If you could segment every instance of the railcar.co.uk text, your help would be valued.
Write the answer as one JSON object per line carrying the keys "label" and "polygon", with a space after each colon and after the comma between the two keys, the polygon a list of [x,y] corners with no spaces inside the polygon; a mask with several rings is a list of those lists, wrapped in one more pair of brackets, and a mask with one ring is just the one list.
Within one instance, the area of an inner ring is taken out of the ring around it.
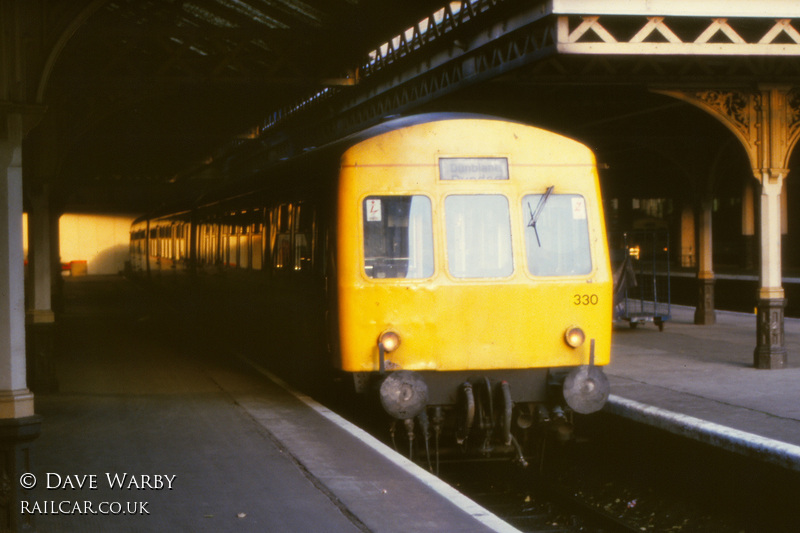
{"label": "railcar.co.uk text", "polygon": [[[133,474],[125,473],[85,474],[63,474],[48,472],[45,477],[44,487],[49,491],[96,491],[103,489],[118,491],[173,491],[176,475],[162,474]],[[20,514],[64,515],[75,514],[114,515],[150,515],[147,501],[124,501],[62,500],[32,500],[21,499],[20,504]],[[36,488],[38,481],[34,474],[26,473],[19,478],[20,486],[27,491]]]}

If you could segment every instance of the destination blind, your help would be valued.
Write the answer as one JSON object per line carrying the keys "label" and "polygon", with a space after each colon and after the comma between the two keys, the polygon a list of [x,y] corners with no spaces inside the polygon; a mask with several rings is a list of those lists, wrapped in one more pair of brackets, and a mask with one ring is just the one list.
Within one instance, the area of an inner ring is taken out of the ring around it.
{"label": "destination blind", "polygon": [[439,158],[440,180],[509,180],[508,162],[507,158]]}

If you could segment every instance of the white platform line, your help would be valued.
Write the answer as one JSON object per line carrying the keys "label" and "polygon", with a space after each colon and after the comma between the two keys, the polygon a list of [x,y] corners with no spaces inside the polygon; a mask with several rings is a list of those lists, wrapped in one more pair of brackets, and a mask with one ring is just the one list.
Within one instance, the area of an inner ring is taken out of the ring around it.
{"label": "white platform line", "polygon": [[492,530],[501,533],[523,533],[515,528],[429,472],[402,456],[374,437],[316,401],[312,398],[297,391],[273,373],[244,356],[239,356],[242,360],[324,417],[346,431],[434,491]]}
{"label": "white platform line", "polygon": [[800,446],[780,441],[689,416],[614,395],[610,395],[604,411],[663,429],[672,433],[710,444],[724,449],[771,463],[800,472]]}

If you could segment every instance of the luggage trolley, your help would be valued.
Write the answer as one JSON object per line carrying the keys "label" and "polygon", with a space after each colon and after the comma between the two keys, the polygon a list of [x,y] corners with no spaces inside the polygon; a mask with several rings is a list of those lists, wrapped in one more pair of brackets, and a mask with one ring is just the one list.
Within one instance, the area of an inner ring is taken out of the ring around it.
{"label": "luggage trolley", "polygon": [[615,310],[616,318],[628,321],[631,328],[635,328],[640,324],[651,322],[663,331],[665,321],[671,319],[669,243],[669,233],[665,230],[634,230],[623,233],[624,259],[615,276]]}

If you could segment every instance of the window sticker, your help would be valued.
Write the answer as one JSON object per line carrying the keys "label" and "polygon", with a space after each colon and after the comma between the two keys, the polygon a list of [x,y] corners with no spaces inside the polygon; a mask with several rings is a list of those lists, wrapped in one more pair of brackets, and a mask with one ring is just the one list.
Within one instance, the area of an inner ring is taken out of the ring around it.
{"label": "window sticker", "polygon": [[587,218],[584,198],[580,197],[571,197],[572,216],[573,220],[584,220]]}
{"label": "window sticker", "polygon": [[366,210],[367,208],[366,218],[368,222],[378,222],[382,221],[382,207],[380,199],[366,199]]}

